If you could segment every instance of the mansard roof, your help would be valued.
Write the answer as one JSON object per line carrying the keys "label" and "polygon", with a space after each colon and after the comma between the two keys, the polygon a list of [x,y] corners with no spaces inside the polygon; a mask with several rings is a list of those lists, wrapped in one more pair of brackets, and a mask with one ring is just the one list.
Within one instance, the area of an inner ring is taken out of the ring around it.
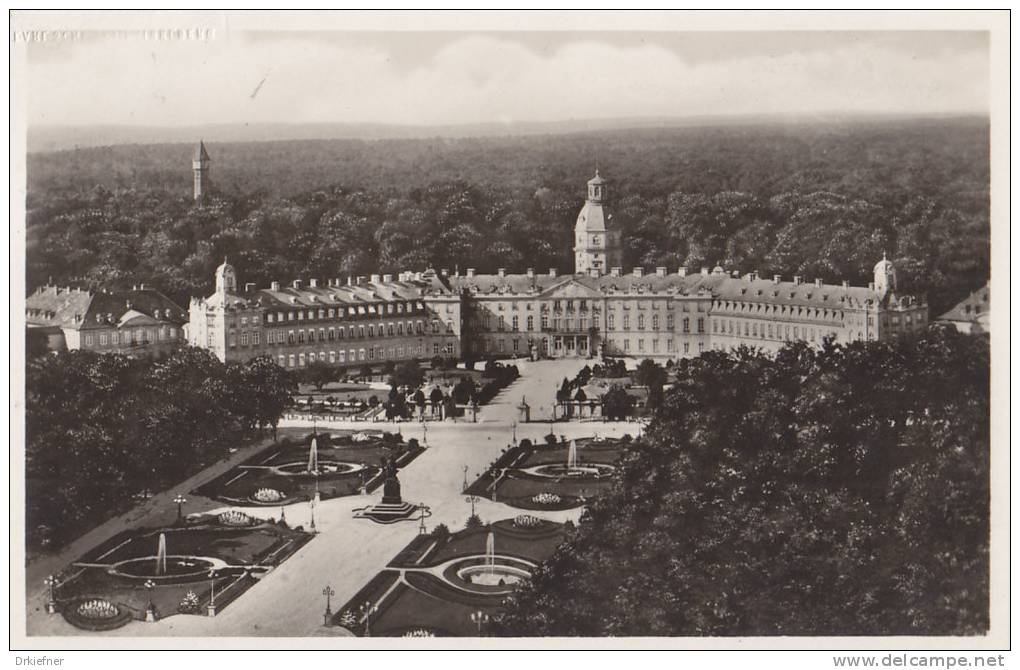
{"label": "mansard roof", "polygon": [[304,286],[297,288],[290,286],[282,286],[278,289],[264,288],[233,294],[214,294],[205,301],[206,306],[215,307],[222,303],[229,307],[249,308],[254,307],[276,308],[285,307],[342,307],[419,300],[427,295],[450,294],[450,290],[437,276],[423,279],[407,278],[402,281],[376,282],[319,286]]}
{"label": "mansard roof", "polygon": [[146,325],[162,323],[179,326],[187,321],[187,315],[179,306],[157,290],[141,288],[129,290],[93,291],[44,285],[26,299],[27,323],[38,326],[55,326],[76,330],[140,325],[143,320]]}
{"label": "mansard roof", "polygon": [[778,280],[758,277],[752,274],[735,277],[717,268],[714,272],[684,274],[650,272],[639,275],[632,273],[606,274],[596,277],[584,274],[552,276],[548,274],[482,274],[449,277],[451,287],[457,290],[467,290],[481,298],[498,298],[504,295],[531,296],[538,298],[553,298],[570,285],[586,287],[591,292],[590,297],[609,296],[620,294],[662,294],[709,297],[720,301],[749,302],[823,308],[860,308],[868,304],[886,303],[896,306],[909,306],[913,301],[912,296],[885,295],[871,288],[834,284]]}

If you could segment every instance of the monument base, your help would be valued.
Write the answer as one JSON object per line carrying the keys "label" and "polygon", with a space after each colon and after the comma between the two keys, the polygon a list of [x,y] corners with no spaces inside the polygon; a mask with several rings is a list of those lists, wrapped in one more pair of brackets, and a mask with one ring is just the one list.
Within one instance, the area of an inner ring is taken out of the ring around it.
{"label": "monument base", "polygon": [[387,524],[410,519],[416,512],[418,508],[416,506],[406,502],[392,503],[383,502],[366,507],[353,510],[353,516],[356,518],[366,518],[378,523]]}

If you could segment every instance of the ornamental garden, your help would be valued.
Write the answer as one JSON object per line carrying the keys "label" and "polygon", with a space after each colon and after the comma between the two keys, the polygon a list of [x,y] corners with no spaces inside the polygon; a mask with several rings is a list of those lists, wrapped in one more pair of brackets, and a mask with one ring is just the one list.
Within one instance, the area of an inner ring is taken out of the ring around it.
{"label": "ornamental garden", "polygon": [[301,529],[288,527],[285,521],[261,521],[235,509],[219,514],[188,518],[168,527],[134,529],[117,535],[86,553],[51,584],[51,611],[59,611],[68,622],[82,629],[95,631],[108,630],[122,626],[132,620],[154,620],[177,614],[213,616],[231,603],[266,574],[277,567],[313,536]]}
{"label": "ornamental garden", "polygon": [[609,487],[616,463],[631,441],[629,435],[619,439],[593,437],[567,441],[549,434],[544,444],[534,444],[525,439],[519,445],[508,449],[467,489],[466,493],[486,498],[525,510],[564,510],[582,506],[587,500]]}
{"label": "ornamental garden", "polygon": [[566,525],[523,514],[513,519],[507,519],[485,526],[480,525],[452,534],[441,524],[430,534],[418,535],[378,574],[337,611],[331,623],[360,636],[429,637],[485,635],[498,626],[504,601],[522,581],[528,579],[541,562],[551,555],[565,537]]}
{"label": "ornamental garden", "polygon": [[326,499],[374,491],[383,481],[385,467],[391,463],[398,469],[408,464],[424,450],[415,438],[404,442],[398,434],[367,431],[340,431],[336,433],[311,433],[298,440],[285,439],[268,447],[236,467],[197,488],[193,493],[235,506],[280,506],[315,498]]}

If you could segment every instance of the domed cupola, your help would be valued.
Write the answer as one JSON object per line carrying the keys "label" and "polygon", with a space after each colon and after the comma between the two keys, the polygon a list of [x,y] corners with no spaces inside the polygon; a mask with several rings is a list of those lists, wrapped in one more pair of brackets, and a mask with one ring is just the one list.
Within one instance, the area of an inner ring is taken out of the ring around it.
{"label": "domed cupola", "polygon": [[215,273],[216,289],[216,293],[235,293],[237,284],[235,269],[230,265],[225,257],[223,263],[217,268]]}
{"label": "domed cupola", "polygon": [[883,258],[874,267],[874,285],[877,292],[884,296],[891,292],[896,292],[896,272],[893,263],[887,259],[884,253]]}
{"label": "domed cupola", "polygon": [[587,182],[587,199],[577,218],[575,229],[575,272],[579,274],[587,274],[594,270],[601,274],[607,274],[611,267],[622,265],[622,255],[619,232],[616,228],[606,205],[608,197],[608,182],[596,170],[595,176]]}

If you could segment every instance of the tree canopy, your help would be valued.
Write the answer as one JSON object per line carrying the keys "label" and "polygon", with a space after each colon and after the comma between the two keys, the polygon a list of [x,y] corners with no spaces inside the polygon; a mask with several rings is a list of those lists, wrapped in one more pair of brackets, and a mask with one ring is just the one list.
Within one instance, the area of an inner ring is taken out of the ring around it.
{"label": "tree canopy", "polygon": [[569,538],[510,602],[503,633],[513,635],[969,635],[987,631],[989,574],[989,352],[987,339],[934,329],[920,340],[826,345],[819,351],[800,343],[787,345],[774,359],[746,349],[730,354],[714,352],[676,364],[677,385],[666,393],[644,437],[621,462],[611,491],[593,501]]}
{"label": "tree canopy", "polygon": [[191,201],[189,145],[132,145],[32,154],[28,158],[28,290],[48,281],[111,284],[151,283],[180,302],[211,292],[214,269],[227,254],[244,281],[267,287],[271,281],[458,267],[493,273],[498,267],[573,270],[572,234],[595,147],[607,158],[613,216],[622,233],[624,266],[710,267],[722,262],[728,269],[867,284],[875,261],[886,252],[897,265],[904,290],[928,295],[936,314],[987,280],[989,264],[989,161],[987,119],[666,129],[534,137],[471,139],[249,143],[211,146],[216,195],[199,207]]}
{"label": "tree canopy", "polygon": [[133,496],[145,490],[156,492],[193,474],[248,439],[254,429],[276,426],[289,396],[290,385],[286,373],[268,358],[261,357],[227,367],[207,351],[187,347],[161,360],[135,359],[120,355],[75,351],[30,359],[26,376],[26,510],[29,544],[34,546],[65,541],[130,502]]}

